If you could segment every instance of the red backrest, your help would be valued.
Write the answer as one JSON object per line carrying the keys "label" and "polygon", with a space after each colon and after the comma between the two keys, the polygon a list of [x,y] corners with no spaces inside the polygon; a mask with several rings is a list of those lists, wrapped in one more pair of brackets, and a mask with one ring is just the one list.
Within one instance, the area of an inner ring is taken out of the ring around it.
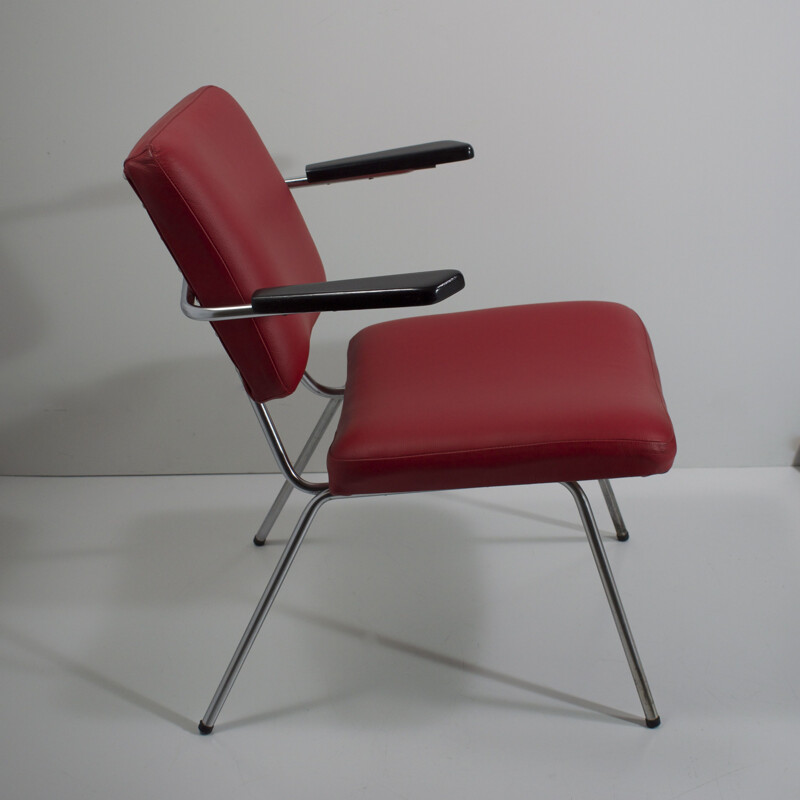
{"label": "red backrest", "polygon": [[[125,161],[124,174],[137,193],[199,302],[205,306],[247,305],[255,289],[325,280],[324,270],[313,241],[286,184],[246,114],[231,96],[217,87],[203,87],[181,101],[146,132]],[[217,322],[213,327],[240,373],[249,395],[260,402],[294,392],[306,367],[311,330],[316,319],[315,313],[278,317]]]}

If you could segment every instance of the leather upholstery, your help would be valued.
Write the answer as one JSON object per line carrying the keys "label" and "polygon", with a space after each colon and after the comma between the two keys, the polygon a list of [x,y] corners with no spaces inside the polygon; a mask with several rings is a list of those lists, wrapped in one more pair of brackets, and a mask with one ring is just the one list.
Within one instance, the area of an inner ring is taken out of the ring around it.
{"label": "leather upholstery", "polygon": [[444,489],[641,476],[668,471],[677,449],[647,331],[636,314],[622,305],[597,302],[573,302],[520,306],[406,319],[373,325],[357,334],[349,346],[347,385],[341,420],[327,459],[331,490],[340,495]]}
{"label": "leather upholstery", "polygon": [[[326,275],[314,244],[286,184],[246,114],[229,94],[216,87],[203,87],[184,99],[150,128],[132,150],[125,164],[124,173],[144,204],[160,234],[202,306],[248,305],[253,292],[261,288],[324,281]],[[213,326],[254,400],[262,401],[291,394],[297,386],[307,363],[310,334],[317,315],[304,315],[218,322]]]}
{"label": "leather upholstery", "polygon": [[[648,335],[636,314],[623,306],[595,301],[522,306],[412,318],[371,326],[356,335],[349,346],[347,383],[341,420],[328,456],[330,490],[338,495],[444,489],[647,475],[668,470],[675,456],[675,438],[664,403]],[[246,305],[257,289],[325,281],[324,270],[311,237],[285,183],[247,116],[226,91],[206,86],[185,98],[146,132],[125,162],[125,172],[202,306]],[[317,314],[305,313],[279,317],[218,322],[213,325],[254,400],[264,401],[293,393],[307,365],[310,334]]]}

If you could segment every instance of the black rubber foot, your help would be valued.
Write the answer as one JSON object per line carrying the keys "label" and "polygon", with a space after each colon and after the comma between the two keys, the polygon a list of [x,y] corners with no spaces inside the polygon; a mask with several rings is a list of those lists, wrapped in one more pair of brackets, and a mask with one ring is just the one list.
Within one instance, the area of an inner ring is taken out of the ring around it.
{"label": "black rubber foot", "polygon": [[620,541],[626,541],[630,538],[627,530],[625,530],[617,534],[617,539]]}
{"label": "black rubber foot", "polygon": [[254,538],[253,543],[257,546],[261,547],[265,545],[266,544],[266,540],[262,541],[259,541],[258,538]]}
{"label": "black rubber foot", "polygon": [[652,720],[646,718],[646,723],[647,727],[652,729],[660,726],[661,722],[660,716]]}
{"label": "black rubber foot", "polygon": [[207,726],[201,721],[198,726],[199,732],[203,735],[208,735],[212,733],[214,726]]}

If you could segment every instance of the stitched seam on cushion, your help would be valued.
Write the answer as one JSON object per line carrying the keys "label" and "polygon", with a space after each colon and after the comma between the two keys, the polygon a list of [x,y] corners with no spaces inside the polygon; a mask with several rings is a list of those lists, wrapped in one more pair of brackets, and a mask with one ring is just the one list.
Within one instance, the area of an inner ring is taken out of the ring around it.
{"label": "stitched seam on cushion", "polygon": [[554,446],[583,443],[600,444],[624,444],[655,445],[654,450],[665,450],[675,437],[668,442],[662,442],[653,440],[621,439],[590,439],[564,440],[542,443],[535,443],[519,445],[504,445],[488,448],[478,448],[463,450],[446,450],[408,455],[353,458],[341,458],[330,454],[331,460],[343,463],[353,463],[383,461],[406,461],[424,458],[494,452],[494,451],[532,449]]}
{"label": "stitched seam on cushion", "polygon": [[[231,273],[225,260],[202,224],[176,185],[153,149],[152,140],[147,149],[148,153],[172,187],[194,220],[210,246],[216,254],[235,288],[242,304],[247,304]],[[271,351],[254,319],[250,319],[251,325],[266,351],[273,370],[284,392],[289,393],[289,389],[286,385],[274,361]],[[159,133],[166,129],[175,120],[170,120]],[[203,95],[201,94],[190,103],[187,109]]]}
{"label": "stitched seam on cushion", "polygon": [[206,85],[197,95],[193,100],[189,103],[178,113],[172,115],[151,135],[150,140],[147,146],[147,150],[151,153],[151,146],[153,141],[159,136],[181,116],[185,112],[200,99],[211,87]]}

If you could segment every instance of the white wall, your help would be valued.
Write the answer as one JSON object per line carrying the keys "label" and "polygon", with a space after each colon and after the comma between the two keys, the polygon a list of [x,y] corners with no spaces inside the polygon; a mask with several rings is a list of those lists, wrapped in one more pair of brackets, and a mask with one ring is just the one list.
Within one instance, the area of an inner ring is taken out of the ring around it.
{"label": "white wall", "polygon": [[[637,308],[651,331],[677,432],[680,465],[790,465],[800,442],[800,337],[797,329],[800,235],[800,3],[774,0],[620,0],[340,2],[92,0],[4,0],[0,19],[0,472],[23,474],[252,471],[272,468],[246,400],[212,334],[178,314],[176,271],[121,174],[122,159],[143,130],[180,97],[204,83],[222,84],[247,108],[285,174],[299,174],[306,162],[438,138],[464,138],[476,147],[475,161],[403,177],[302,191],[298,197],[332,276],[456,266],[467,275],[467,289],[448,303],[448,311],[514,302],[585,298],[616,299]],[[379,315],[336,315],[321,321],[312,365],[321,380],[341,378],[343,344],[352,332]],[[291,446],[302,440],[300,417],[317,407],[312,399],[296,414],[277,404]]]}

